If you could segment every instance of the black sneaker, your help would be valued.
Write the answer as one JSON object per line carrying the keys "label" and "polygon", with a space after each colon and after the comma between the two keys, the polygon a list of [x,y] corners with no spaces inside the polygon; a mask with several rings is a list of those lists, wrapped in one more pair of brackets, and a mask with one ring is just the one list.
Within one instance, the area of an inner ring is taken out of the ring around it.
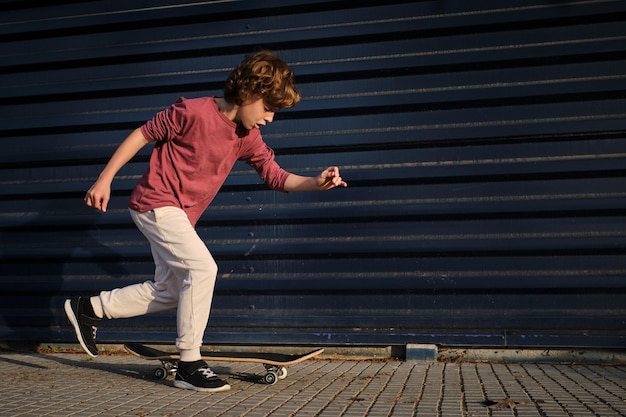
{"label": "black sneaker", "polygon": [[95,315],[91,306],[89,298],[75,297],[76,298],[66,300],[64,306],[67,316],[74,328],[79,342],[86,353],[92,357],[97,357],[98,351],[95,341],[97,326],[100,320]]}
{"label": "black sneaker", "polygon": [[219,379],[216,374],[212,371],[202,359],[198,361],[189,363],[179,362],[175,379],[174,384],[175,387],[205,392],[220,392],[229,390],[232,387],[227,383]]}

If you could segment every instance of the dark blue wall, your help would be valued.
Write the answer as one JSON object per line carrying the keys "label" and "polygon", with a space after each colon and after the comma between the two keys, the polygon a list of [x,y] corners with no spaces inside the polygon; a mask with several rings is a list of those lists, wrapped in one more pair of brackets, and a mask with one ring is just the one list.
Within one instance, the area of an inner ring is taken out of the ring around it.
{"label": "dark blue wall", "polygon": [[[269,191],[246,165],[238,165],[197,228],[221,267],[206,343],[401,345],[411,343],[475,346],[624,347],[626,322],[626,163],[626,1],[387,1],[381,6],[364,6],[365,1],[289,1],[189,3],[183,1],[73,2],[37,7],[31,2],[0,1],[0,286],[0,341],[69,342],[75,339],[61,308],[64,298],[150,279],[153,268],[149,247],[130,220],[125,208],[130,191],[145,169],[149,149],[144,150],[118,174],[109,213],[102,215],[83,206],[82,197],[119,143],[133,129],[178,98],[219,94],[226,75],[243,55],[261,47],[273,49],[294,67],[304,99],[296,108],[281,112],[263,134],[286,170],[312,175],[328,165],[340,165],[350,188],[322,193],[283,194]],[[102,323],[98,336],[101,342],[141,341],[174,342],[175,322],[174,313]]]}

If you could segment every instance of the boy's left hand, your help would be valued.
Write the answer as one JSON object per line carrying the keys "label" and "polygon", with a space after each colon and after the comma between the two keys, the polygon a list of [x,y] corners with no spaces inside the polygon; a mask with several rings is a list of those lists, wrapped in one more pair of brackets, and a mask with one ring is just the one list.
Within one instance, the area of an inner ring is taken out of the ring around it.
{"label": "boy's left hand", "polygon": [[320,190],[328,190],[340,186],[347,187],[347,183],[344,181],[342,179],[339,172],[339,168],[335,166],[327,168],[318,175],[316,179],[318,186]]}

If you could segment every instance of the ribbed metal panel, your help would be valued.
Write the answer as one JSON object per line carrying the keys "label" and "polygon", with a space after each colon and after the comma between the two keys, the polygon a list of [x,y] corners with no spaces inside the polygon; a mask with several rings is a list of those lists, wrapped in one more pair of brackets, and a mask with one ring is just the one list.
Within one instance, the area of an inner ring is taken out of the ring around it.
{"label": "ribbed metal panel", "polygon": [[[246,165],[238,165],[197,227],[221,267],[206,343],[403,345],[409,343],[476,346],[545,346],[624,347],[626,323],[626,181],[626,1],[451,1],[385,2],[381,6],[349,1],[184,2],[139,0],[131,2],[56,2],[56,6],[24,8],[21,2],[0,1],[0,232],[0,340],[67,342],[75,340],[61,308],[64,298],[150,279],[153,267],[148,244],[135,228],[125,209],[129,193],[146,168],[148,147],[118,174],[108,214],[101,215],[83,206],[82,197],[123,137],[177,98],[219,94],[226,75],[244,54],[262,47],[274,50],[293,66],[304,99],[296,108],[281,112],[263,132],[282,166],[299,174],[314,174],[328,165],[339,165],[350,188],[321,193],[271,193]],[[98,334],[100,342],[139,341],[172,342],[176,331],[173,313],[103,323]]]}

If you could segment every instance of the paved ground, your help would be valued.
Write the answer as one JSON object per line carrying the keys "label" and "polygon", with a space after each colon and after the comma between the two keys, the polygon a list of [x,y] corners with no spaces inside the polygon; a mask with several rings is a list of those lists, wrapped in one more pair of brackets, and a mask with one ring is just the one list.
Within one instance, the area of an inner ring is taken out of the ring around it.
{"label": "paved ground", "polygon": [[0,389],[0,416],[151,416],[308,417],[407,416],[444,417],[512,416],[525,417],[574,417],[585,416],[608,417],[626,416],[626,366],[611,366],[514,363],[440,363],[385,360],[360,361],[352,360],[311,360],[289,368],[287,378],[274,385],[265,385],[257,380],[263,369],[260,365],[222,362],[211,364],[214,370],[225,376],[232,386],[229,392],[213,394],[197,393],[172,387],[172,376],[162,382],[151,377],[156,364],[128,355],[101,356],[96,360],[88,360],[85,354],[0,354],[0,368],[3,377]]}

